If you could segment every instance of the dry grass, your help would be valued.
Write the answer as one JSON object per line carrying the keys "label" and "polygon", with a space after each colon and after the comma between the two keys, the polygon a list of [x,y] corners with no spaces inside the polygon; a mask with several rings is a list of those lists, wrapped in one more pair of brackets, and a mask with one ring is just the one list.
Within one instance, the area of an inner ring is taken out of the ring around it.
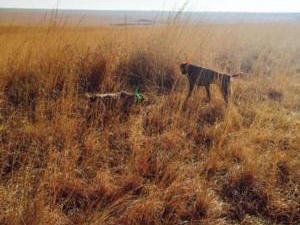
{"label": "dry grass", "polygon": [[[54,224],[108,224],[149,224],[300,224],[300,66],[299,24],[255,25],[182,25],[178,24],[157,27],[87,28],[59,26],[23,27],[0,27],[0,86],[1,90],[0,111],[0,224]],[[222,71],[232,73],[242,71],[252,73],[249,78],[235,80],[232,85],[234,91],[227,108],[217,88],[213,88],[213,99],[211,103],[206,102],[204,90],[198,89],[187,103],[187,107],[183,107],[186,94],[186,81],[179,73],[178,65],[187,58],[191,62]],[[96,101],[91,103],[83,96],[87,92],[110,92],[124,90],[132,91],[135,84],[148,100],[125,109],[117,103]]]}

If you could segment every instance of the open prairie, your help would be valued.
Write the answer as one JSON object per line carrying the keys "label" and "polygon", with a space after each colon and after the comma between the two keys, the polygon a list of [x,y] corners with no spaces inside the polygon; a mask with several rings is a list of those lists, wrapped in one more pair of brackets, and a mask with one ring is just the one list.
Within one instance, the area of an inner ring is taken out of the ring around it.
{"label": "open prairie", "polygon": [[[300,23],[265,23],[229,24],[183,23],[175,16],[170,18],[163,24],[152,26],[75,26],[53,19],[42,25],[0,25],[0,225],[62,225],[73,224],[96,225],[123,225],[228,224],[261,225],[300,224]],[[207,102],[204,87],[195,89],[190,99],[184,104],[188,90],[186,77],[180,75],[179,64],[185,61],[230,74],[245,72],[249,76],[232,79],[232,93],[226,106],[216,85],[212,87],[212,102]],[[140,103],[134,99],[88,98],[87,94],[112,93],[122,91],[133,92],[136,87],[143,99]]]}

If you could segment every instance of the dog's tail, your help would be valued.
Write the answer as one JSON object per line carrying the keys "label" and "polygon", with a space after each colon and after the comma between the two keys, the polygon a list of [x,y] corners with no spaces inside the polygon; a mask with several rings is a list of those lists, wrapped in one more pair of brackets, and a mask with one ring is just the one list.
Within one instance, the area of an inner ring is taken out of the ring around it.
{"label": "dog's tail", "polygon": [[233,78],[241,77],[248,76],[250,75],[248,73],[241,72],[231,75],[232,79]]}

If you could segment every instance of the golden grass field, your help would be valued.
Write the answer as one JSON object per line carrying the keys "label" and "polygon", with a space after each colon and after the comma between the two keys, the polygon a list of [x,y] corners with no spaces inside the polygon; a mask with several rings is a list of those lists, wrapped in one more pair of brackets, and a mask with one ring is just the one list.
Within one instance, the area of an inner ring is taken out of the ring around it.
{"label": "golden grass field", "polygon": [[[72,224],[95,225],[112,225],[241,224],[245,225],[268,224],[300,224],[300,24],[192,25],[171,22],[167,25],[143,27],[81,27],[51,23],[41,26],[0,26],[0,225],[63,225]],[[183,104],[187,93],[187,81],[180,73],[179,64],[187,60],[191,63],[231,74],[242,71],[249,73],[248,77],[235,79],[232,83],[233,92],[228,105],[225,104],[217,87],[213,87],[211,103],[207,102],[204,88],[199,87],[183,108]],[[137,85],[145,99],[142,103],[123,104],[118,101],[90,101],[85,97],[85,93],[108,93],[122,90],[133,91],[133,85]]]}

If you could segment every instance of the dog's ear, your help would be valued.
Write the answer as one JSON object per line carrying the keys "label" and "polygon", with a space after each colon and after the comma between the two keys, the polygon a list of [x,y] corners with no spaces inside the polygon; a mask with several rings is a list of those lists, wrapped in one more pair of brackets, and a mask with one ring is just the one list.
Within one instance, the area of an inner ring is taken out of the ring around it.
{"label": "dog's ear", "polygon": [[181,65],[182,67],[186,67],[187,63],[182,63]]}
{"label": "dog's ear", "polygon": [[182,74],[186,74],[188,70],[188,63],[183,63],[180,65],[180,69],[182,73]]}
{"label": "dog's ear", "polygon": [[190,64],[186,63],[184,63],[180,65],[180,69],[182,74],[187,74],[188,73]]}

